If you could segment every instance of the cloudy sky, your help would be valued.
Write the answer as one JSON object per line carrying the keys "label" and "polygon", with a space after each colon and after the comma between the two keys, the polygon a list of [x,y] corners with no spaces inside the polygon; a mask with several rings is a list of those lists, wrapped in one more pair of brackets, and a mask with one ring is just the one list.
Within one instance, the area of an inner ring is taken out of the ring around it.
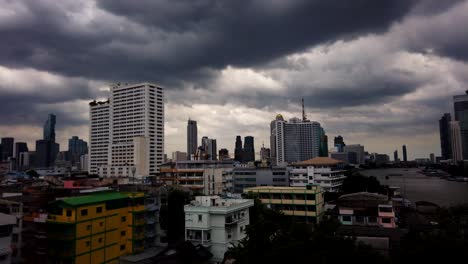
{"label": "cloudy sky", "polygon": [[138,0],[0,0],[0,137],[11,136],[28,143],[33,148],[33,142],[42,136],[42,125],[48,113],[57,114],[57,136],[64,151],[66,139],[74,135],[88,139],[88,101],[97,98],[105,98],[109,83],[151,81],[166,88],[166,153],[186,149],[186,122],[189,117],[198,121],[199,135],[218,138],[218,148],[225,147],[232,151],[236,135],[254,135],[258,152],[263,140],[268,147],[269,122],[280,112],[288,119],[300,115],[300,99],[304,98],[309,119],[319,121],[326,130],[331,142],[334,136],[342,134],[346,143],[362,143],[369,152],[390,153],[407,143],[410,158],[426,157],[432,152],[440,154],[438,120],[443,113],[452,111],[451,97],[468,89],[468,1],[434,0],[244,0]]}

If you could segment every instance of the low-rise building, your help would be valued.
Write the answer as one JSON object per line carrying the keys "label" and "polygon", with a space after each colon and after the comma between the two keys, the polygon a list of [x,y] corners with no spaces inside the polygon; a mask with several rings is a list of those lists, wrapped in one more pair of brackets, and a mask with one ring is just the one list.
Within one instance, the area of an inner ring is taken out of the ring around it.
{"label": "low-rise building", "polygon": [[289,173],[290,187],[304,187],[309,184],[320,185],[325,192],[338,192],[345,178],[344,173],[344,162],[326,157],[317,157],[312,159],[292,164]]}
{"label": "low-rise building", "polygon": [[373,193],[359,192],[340,196],[336,203],[336,207],[333,209],[331,214],[338,218],[339,221],[344,225],[374,226],[378,226],[386,228],[396,228],[397,226],[395,222],[395,212],[391,201],[387,196]]}
{"label": "low-rise building", "polygon": [[16,217],[11,215],[0,213],[0,264],[7,264],[11,263],[12,248],[12,235],[13,227],[16,223],[17,220]]}
{"label": "low-rise building", "polygon": [[196,245],[201,245],[208,247],[213,256],[212,261],[217,262],[222,261],[225,253],[230,246],[237,243],[247,235],[245,233],[247,225],[249,225],[249,207],[252,207],[254,203],[251,199],[222,199],[217,196],[197,196],[194,201],[184,207],[185,215],[185,240],[191,242]]}
{"label": "low-rise building", "polygon": [[49,209],[47,224],[48,252],[48,260],[60,263],[64,262],[71,263],[118,263],[120,256],[144,251],[146,217],[146,212],[143,193],[101,192],[89,195],[60,199],[53,202]]}
{"label": "low-rise building", "polygon": [[285,215],[292,216],[302,221],[310,223],[319,223],[324,213],[324,206],[323,191],[321,187],[317,185],[308,185],[304,187],[283,187],[263,186],[244,189],[244,193],[257,194],[261,202],[269,208],[283,212]]}
{"label": "low-rise building", "polygon": [[232,170],[233,190],[234,193],[243,193],[244,189],[247,188],[261,186],[289,186],[289,175],[288,170],[284,167],[237,167]]}

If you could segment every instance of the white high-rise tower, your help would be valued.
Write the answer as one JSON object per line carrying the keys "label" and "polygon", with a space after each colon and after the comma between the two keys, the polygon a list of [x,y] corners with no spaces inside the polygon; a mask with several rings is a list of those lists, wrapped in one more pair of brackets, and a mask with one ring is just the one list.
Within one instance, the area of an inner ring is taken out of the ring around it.
{"label": "white high-rise tower", "polygon": [[[142,83],[133,85],[122,85],[118,84],[111,87],[111,94],[108,103],[107,120],[105,115],[106,111],[101,110],[100,115],[96,114],[100,103],[92,102],[91,107],[90,159],[90,173],[96,173],[102,177],[129,177],[134,176],[138,178],[155,175],[159,169],[159,165],[163,163],[164,147],[164,97],[162,88],[150,83]],[[102,127],[92,126],[100,122],[104,123]],[[106,146],[104,138],[109,140]],[[104,154],[107,159],[104,165]],[[108,131],[104,128],[107,123]],[[103,153],[105,148],[107,153]]]}

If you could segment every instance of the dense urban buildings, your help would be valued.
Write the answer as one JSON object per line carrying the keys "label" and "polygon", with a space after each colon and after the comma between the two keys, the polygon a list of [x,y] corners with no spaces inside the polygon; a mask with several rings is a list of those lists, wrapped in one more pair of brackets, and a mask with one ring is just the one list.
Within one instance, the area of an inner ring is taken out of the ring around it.
{"label": "dense urban buildings", "polygon": [[334,138],[334,147],[336,148],[336,152],[344,152],[344,148],[346,145],[344,141],[342,136],[340,135],[338,135],[338,136]]}
{"label": "dense urban buildings", "polygon": [[72,165],[74,165],[80,163],[81,165],[80,160],[81,156],[82,156],[88,153],[88,146],[87,142],[80,138],[76,136],[74,136],[68,140],[68,158]]}
{"label": "dense urban buildings", "polygon": [[261,160],[265,160],[269,161],[271,156],[271,153],[270,148],[265,148],[262,144],[262,147],[260,151],[260,158]]}
{"label": "dense urban buildings", "polygon": [[188,156],[186,152],[184,152],[176,151],[172,153],[172,160],[173,162],[182,161],[186,161]]}
{"label": "dense urban buildings", "polygon": [[187,125],[187,159],[189,160],[193,159],[193,157],[197,152],[198,136],[197,121],[189,119]]}
{"label": "dense urban buildings", "polygon": [[109,101],[101,102],[90,102],[90,109],[91,122],[90,131],[90,173],[95,173],[102,177],[125,177],[134,176],[139,179],[158,173],[159,166],[163,163],[164,147],[164,97],[162,88],[150,83],[143,83],[131,85],[118,83],[112,86]]}
{"label": "dense urban buildings", "polygon": [[346,145],[344,148],[344,152],[348,154],[348,157],[349,163],[354,164],[360,165],[365,164],[365,153],[364,146],[363,146],[359,144],[354,144],[356,145]]}
{"label": "dense urban buildings", "polygon": [[245,188],[261,186],[289,186],[289,173],[287,167],[276,167],[264,166],[266,167],[258,166],[259,167],[252,166],[254,167],[237,167],[232,170],[233,193],[242,193]]}
{"label": "dense urban buildings", "polygon": [[244,192],[256,195],[260,200],[264,204],[269,208],[274,210],[278,210],[288,216],[291,216],[299,220],[304,222],[318,224],[320,221],[324,212],[324,200],[322,188],[316,185],[309,185],[302,187],[279,187],[265,186],[249,188],[245,189]]}
{"label": "dense urban buildings", "polygon": [[243,162],[248,162],[255,161],[255,156],[254,141],[254,137],[250,136],[245,136],[247,137],[244,137],[243,159]]}
{"label": "dense urban buildings", "polygon": [[458,121],[460,129],[461,140],[463,160],[468,160],[468,90],[465,95],[457,95],[453,97],[454,103],[454,121]]}
{"label": "dense urban buildings", "polygon": [[54,114],[49,114],[43,128],[43,140],[37,140],[36,144],[35,167],[44,168],[52,167],[59,152],[59,144],[55,142],[55,130],[56,118]]}
{"label": "dense urban buildings", "polygon": [[451,142],[450,137],[450,127],[451,117],[450,113],[445,113],[441,118],[439,121],[440,140],[441,150],[441,156],[443,160],[453,159],[452,158]]}
{"label": "dense urban buildings", "polygon": [[307,185],[313,184],[321,186],[324,191],[329,192],[339,192],[345,178],[344,173],[344,162],[326,157],[317,157],[312,159],[291,164],[291,168],[289,172],[290,186],[295,187],[303,187]]}
{"label": "dense urban buildings", "polygon": [[321,128],[320,123],[307,120],[302,120],[298,118],[291,118],[289,122],[285,121],[282,115],[278,114],[275,119],[270,123],[270,143],[272,159],[272,162],[279,165],[289,162],[295,162],[310,159],[319,156],[321,147],[323,145],[322,140],[323,129]]}
{"label": "dense urban buildings", "polygon": [[1,138],[1,148],[2,146],[1,159],[2,161],[6,161],[9,159],[7,158],[13,157],[14,143],[14,138],[8,137],[3,137],[5,138]]}
{"label": "dense urban buildings", "polygon": [[403,157],[403,161],[406,162],[408,161],[407,154],[407,149],[406,145],[403,145],[402,148]]}
{"label": "dense urban buildings", "polygon": [[185,218],[185,240],[191,242],[195,245],[202,245],[208,247],[213,256],[211,261],[218,263],[222,261],[226,252],[232,245],[236,245],[241,240],[246,237],[246,229],[249,224],[249,208],[254,205],[253,200],[247,199],[222,199],[218,196],[198,196],[189,204],[184,206]]}
{"label": "dense urban buildings", "polygon": [[205,136],[203,136],[201,141],[201,145],[198,149],[196,154],[194,158],[196,160],[217,160],[217,144],[216,139],[209,138]]}
{"label": "dense urban buildings", "polygon": [[14,154],[16,165],[16,169],[19,170],[20,170],[20,154],[22,153],[26,153],[29,151],[28,148],[27,143],[23,142],[16,142],[15,145]]}
{"label": "dense urban buildings", "polygon": [[218,156],[219,160],[221,161],[230,159],[229,154],[229,153],[228,149],[223,148],[221,149],[220,149],[218,153],[219,153]]}

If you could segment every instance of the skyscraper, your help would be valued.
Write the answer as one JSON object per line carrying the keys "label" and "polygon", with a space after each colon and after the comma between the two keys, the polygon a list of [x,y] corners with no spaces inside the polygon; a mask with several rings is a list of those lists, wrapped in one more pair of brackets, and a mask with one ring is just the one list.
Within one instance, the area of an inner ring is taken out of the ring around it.
{"label": "skyscraper", "polygon": [[324,129],[322,127],[321,129],[320,140],[319,145],[320,143],[320,151],[319,156],[322,157],[328,157],[328,137],[325,133]]}
{"label": "skyscraper", "polygon": [[269,162],[271,155],[271,153],[269,148],[265,148],[262,144],[262,147],[260,151],[260,156],[261,160],[268,160]]}
{"label": "skyscraper", "polygon": [[442,159],[446,160],[452,158],[452,153],[450,137],[450,127],[451,117],[450,113],[445,113],[441,118],[439,121],[440,139],[441,149],[441,153]]}
{"label": "skyscraper", "polygon": [[256,161],[255,160],[254,139],[254,137],[250,136],[246,136],[244,139],[243,157],[243,161],[246,162]]}
{"label": "skyscraper", "polygon": [[338,136],[334,138],[334,147],[336,147],[338,152],[343,152],[346,145],[344,141],[342,136],[340,135],[338,135]]}
{"label": "skyscraper", "polygon": [[197,150],[198,135],[197,132],[197,122],[194,120],[189,119],[188,121],[187,128],[187,150],[188,160],[190,160],[192,156],[196,154]]}
{"label": "skyscraper", "polygon": [[459,121],[461,140],[463,160],[467,160],[468,158],[468,90],[465,95],[460,95],[454,96],[454,107],[455,121]]}
{"label": "skyscraper", "polygon": [[79,162],[80,162],[80,157],[83,155],[88,153],[88,143],[76,136],[74,136],[68,140],[68,158],[70,162],[74,165]]}
{"label": "skyscraper", "polygon": [[20,153],[27,152],[29,151],[27,145],[27,143],[23,142],[16,142],[15,144],[14,155],[16,162],[17,168],[20,168]]}
{"label": "skyscraper", "polygon": [[450,124],[450,133],[452,154],[452,158],[454,162],[460,161],[463,160],[462,143],[461,132],[460,125],[458,121],[451,121]]}
{"label": "skyscraper", "polygon": [[356,145],[346,145],[344,148],[344,152],[348,154],[348,157],[352,157],[348,161],[352,164],[364,164],[365,162],[365,151],[364,146],[363,146],[359,144],[354,144]]}
{"label": "skyscraper", "polygon": [[43,139],[46,140],[50,141],[55,142],[55,133],[56,117],[54,114],[50,114],[49,113],[48,118],[45,123],[43,129]]}
{"label": "skyscraper", "polygon": [[242,162],[243,160],[243,156],[242,141],[241,136],[237,135],[239,136],[236,136],[235,147],[234,155],[236,156],[234,157],[235,161]]}
{"label": "skyscraper", "polygon": [[210,160],[217,160],[217,144],[216,139],[208,139],[208,145],[207,152],[209,161]]}
{"label": "skyscraper", "polygon": [[302,120],[298,118],[291,118],[288,122],[284,121],[283,116],[279,114],[277,114],[276,119],[271,122],[270,132],[272,161],[277,164],[282,164],[286,162],[293,162],[302,161],[318,157],[320,153],[322,129],[320,123],[307,120]]}
{"label": "skyscraper", "polygon": [[13,157],[14,143],[14,138],[10,137],[3,137],[5,138],[1,138],[2,151],[1,156],[1,160],[5,161],[8,160],[9,157]]}
{"label": "skyscraper", "polygon": [[407,159],[407,150],[406,145],[403,145],[402,147],[403,157],[403,161],[405,162],[409,161]]}
{"label": "skyscraper", "polygon": [[[101,177],[128,177],[133,176],[140,179],[147,176],[155,176],[159,170],[159,165],[163,163],[164,147],[164,97],[162,88],[150,83],[143,83],[132,85],[118,83],[110,88],[110,101],[100,102],[94,101],[90,103],[91,122],[90,131],[90,151],[89,156],[91,173],[97,172]],[[108,124],[108,130],[101,125]]]}
{"label": "skyscraper", "polygon": [[219,160],[228,160],[229,158],[229,151],[227,149],[223,148],[224,149],[220,149],[219,152]]}
{"label": "skyscraper", "polygon": [[399,162],[398,151],[399,150],[395,150],[394,153],[394,161],[395,163]]}

